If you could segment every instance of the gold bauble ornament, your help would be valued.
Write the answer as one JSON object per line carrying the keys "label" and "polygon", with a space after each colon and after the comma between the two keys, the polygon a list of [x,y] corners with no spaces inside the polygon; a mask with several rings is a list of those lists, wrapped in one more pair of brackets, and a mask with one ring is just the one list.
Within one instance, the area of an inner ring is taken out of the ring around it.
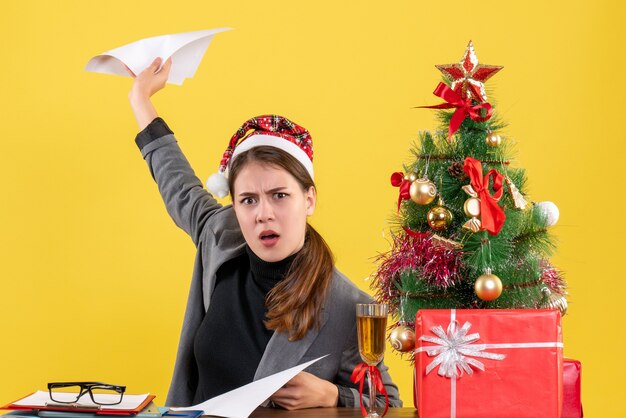
{"label": "gold bauble ornament", "polygon": [[427,215],[427,221],[429,225],[433,230],[438,231],[445,229],[449,226],[453,218],[452,212],[445,207],[437,205],[430,209]]}
{"label": "gold bauble ornament", "polygon": [[418,204],[425,205],[429,204],[435,199],[437,192],[436,186],[433,182],[426,178],[420,178],[412,182],[410,188],[409,193],[411,198],[414,202]]}
{"label": "gold bauble ornament", "polygon": [[500,145],[501,143],[501,138],[498,134],[494,132],[490,132],[486,137],[485,141],[488,146],[492,147],[496,147]]}
{"label": "gold bauble ornament", "polygon": [[405,325],[399,325],[391,331],[390,336],[390,342],[392,346],[396,351],[403,352],[408,352],[412,351],[415,347],[415,334],[413,330],[409,327]]}
{"label": "gold bauble ornament", "polygon": [[567,300],[565,296],[551,291],[551,290],[545,287],[541,290],[545,297],[544,302],[539,306],[542,308],[558,310],[560,311],[562,316],[566,314],[568,306]]}
{"label": "gold bauble ornament", "polygon": [[418,175],[415,173],[409,173],[409,174],[405,176],[405,179],[411,181],[409,182],[413,182],[418,179]]}
{"label": "gold bauble ornament", "polygon": [[474,197],[469,197],[464,203],[464,208],[463,208],[466,215],[466,216],[471,217],[477,217],[481,214],[480,207],[480,201],[479,199]]}
{"label": "gold bauble ornament", "polygon": [[475,285],[475,292],[478,298],[484,301],[492,301],[496,299],[501,295],[502,291],[502,284],[501,280],[488,269],[487,269],[485,273],[477,278]]}

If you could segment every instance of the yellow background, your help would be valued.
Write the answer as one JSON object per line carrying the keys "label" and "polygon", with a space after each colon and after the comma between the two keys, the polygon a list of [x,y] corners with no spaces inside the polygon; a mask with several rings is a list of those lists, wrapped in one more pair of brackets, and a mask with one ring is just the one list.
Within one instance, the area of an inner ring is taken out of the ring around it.
{"label": "yellow background", "polygon": [[[471,38],[481,63],[506,66],[487,84],[500,116],[510,124],[503,133],[518,142],[515,165],[526,167],[533,201],[553,200],[562,212],[554,231],[561,242],[554,263],[564,270],[570,286],[570,310],[564,321],[565,354],[583,361],[583,402],[588,417],[626,417],[623,355],[624,351],[623,303],[626,291],[621,265],[624,259],[624,106],[624,7],[616,1],[541,1],[511,2],[421,1],[353,2],[81,1],[4,2],[0,16],[0,116],[2,135],[0,154],[0,332],[0,405],[56,380],[95,379],[127,385],[130,393],[154,392],[163,405],[171,374],[195,251],[190,239],[169,220],[154,184],[133,141],[137,128],[127,101],[131,79],[84,72],[86,61],[96,54],[147,36],[229,26],[237,29],[216,36],[194,78],[157,94],[155,101],[202,180],[215,170],[230,135],[250,116],[271,112],[285,115],[311,130],[315,143],[319,206],[313,222],[333,247],[339,268],[366,290],[368,276],[375,268],[371,258],[389,247],[384,235],[398,192],[389,185],[389,174],[410,160],[409,147],[419,131],[437,127],[433,111],[410,107],[440,103],[432,93],[441,76],[433,65],[457,62]],[[391,352],[386,356],[406,406],[412,406],[411,367]]]}

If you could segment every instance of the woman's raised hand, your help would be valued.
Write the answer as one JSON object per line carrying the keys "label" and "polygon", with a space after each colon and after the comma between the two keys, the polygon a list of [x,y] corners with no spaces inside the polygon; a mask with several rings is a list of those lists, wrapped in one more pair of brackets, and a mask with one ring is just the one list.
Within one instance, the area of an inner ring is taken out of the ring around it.
{"label": "woman's raised hand", "polygon": [[127,66],[126,69],[130,76],[134,78],[133,85],[129,94],[129,100],[139,126],[142,131],[152,120],[158,116],[156,110],[150,100],[151,96],[160,90],[164,88],[171,68],[171,58],[167,60],[161,68],[162,59],[158,57],[150,65],[136,76]]}
{"label": "woman's raised hand", "polygon": [[126,68],[130,75],[135,79],[129,96],[138,96],[148,98],[158,91],[164,88],[170,72],[172,62],[170,57],[160,69],[162,58],[157,57],[149,66],[136,76],[127,66]]}

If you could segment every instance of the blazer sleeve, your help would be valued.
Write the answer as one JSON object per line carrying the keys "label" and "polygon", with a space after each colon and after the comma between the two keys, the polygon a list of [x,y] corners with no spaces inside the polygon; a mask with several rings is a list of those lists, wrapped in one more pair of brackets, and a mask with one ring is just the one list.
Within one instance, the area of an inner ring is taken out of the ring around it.
{"label": "blazer sleeve", "polygon": [[190,236],[197,247],[200,235],[207,220],[211,214],[222,207],[204,187],[202,183],[195,174],[188,161],[182,152],[173,133],[162,118],[156,118],[143,130],[136,136],[136,142],[149,168],[151,174],[158,186],[159,191],[169,214],[176,224]]}
{"label": "blazer sleeve", "polygon": [[[341,362],[337,377],[337,384],[339,388],[339,405],[347,407],[360,408],[360,397],[358,388],[351,380],[351,375],[356,365],[362,362],[359,352],[358,347],[356,324],[353,330],[350,334],[352,337],[348,339],[345,349],[342,354]],[[388,395],[389,407],[402,407],[402,402],[399,397],[398,387],[394,384],[388,371],[388,367],[382,362],[377,365],[381,373],[384,385]],[[368,407],[370,402],[369,397],[369,391],[364,384],[363,399],[364,406]],[[376,401],[376,405],[382,407],[385,405],[385,396],[377,392]]]}

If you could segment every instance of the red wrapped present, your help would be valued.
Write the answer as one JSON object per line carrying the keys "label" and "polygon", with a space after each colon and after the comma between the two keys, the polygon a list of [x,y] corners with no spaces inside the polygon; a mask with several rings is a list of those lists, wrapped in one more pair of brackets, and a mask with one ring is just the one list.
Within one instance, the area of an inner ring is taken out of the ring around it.
{"label": "red wrapped present", "polygon": [[420,418],[474,418],[538,418],[560,418],[563,398],[562,389],[563,368],[561,322],[560,312],[553,310],[456,310],[420,310],[416,317],[416,342],[415,357],[417,396],[417,406]]}
{"label": "red wrapped present", "polygon": [[562,418],[583,418],[583,412],[581,398],[581,364],[578,360],[564,359],[563,370],[563,401]]}

